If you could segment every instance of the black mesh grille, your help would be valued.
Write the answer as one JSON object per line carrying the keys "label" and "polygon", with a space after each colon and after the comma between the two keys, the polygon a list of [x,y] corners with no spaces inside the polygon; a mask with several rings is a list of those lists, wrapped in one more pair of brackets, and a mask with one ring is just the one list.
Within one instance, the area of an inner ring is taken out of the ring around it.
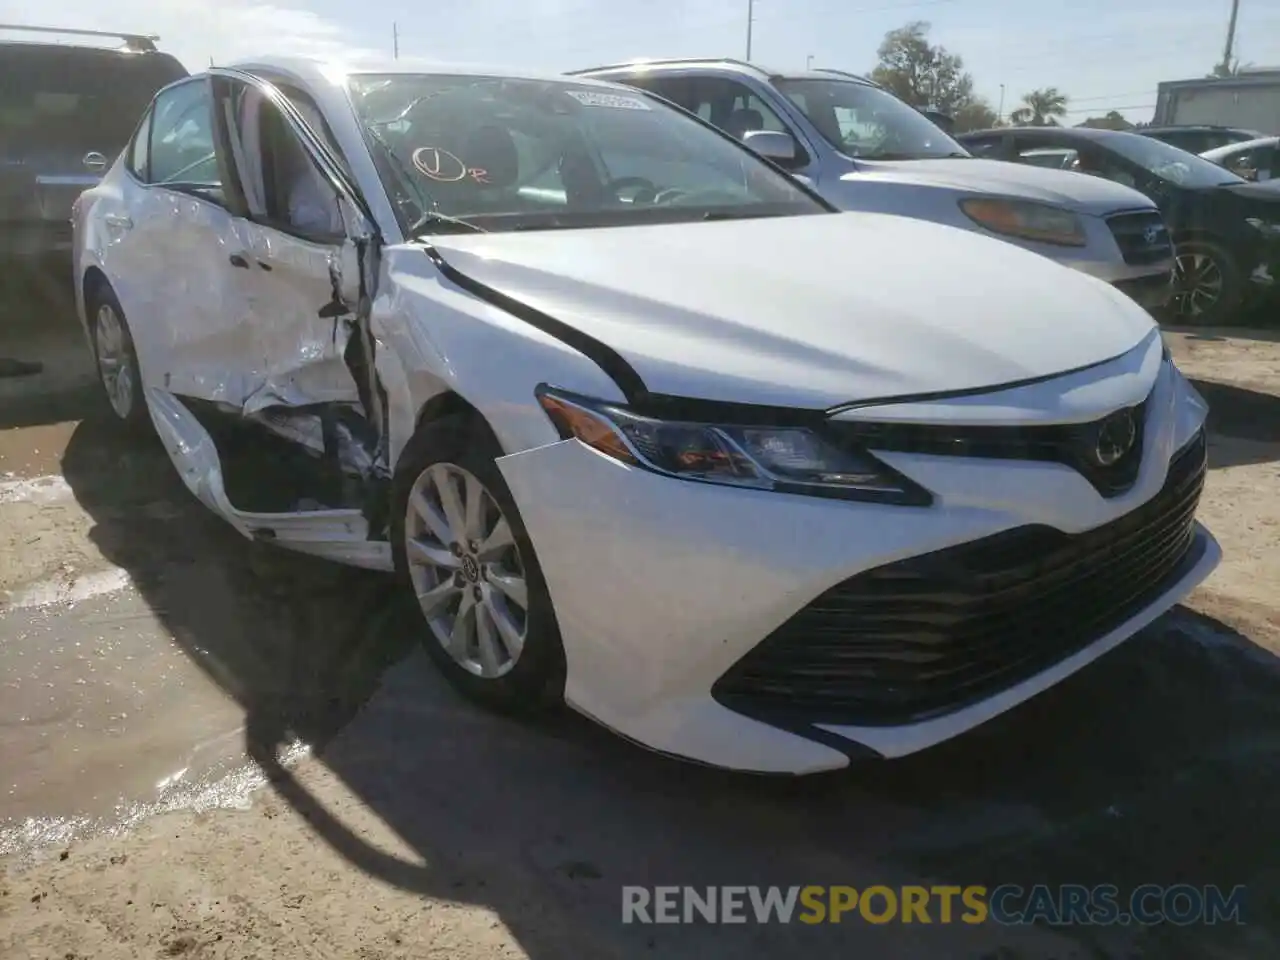
{"label": "black mesh grille", "polygon": [[823,593],[744,656],[713,686],[713,696],[731,710],[788,723],[901,724],[951,712],[1022,681],[1074,653],[1136,613],[1195,562],[1193,523],[1207,468],[1203,432],[1174,459],[1164,488],[1151,500],[1115,521],[1074,536],[1043,526],[1024,527],[861,573]]}
{"label": "black mesh grille", "polygon": [[1131,489],[1141,464],[1147,403],[1128,409],[1134,420],[1136,433],[1132,447],[1114,463],[1102,466],[1093,457],[1102,420],[1087,423],[1027,426],[981,426],[843,421],[829,420],[826,427],[833,439],[873,451],[892,451],[938,455],[1061,463],[1078,471],[1104,496],[1112,497]]}
{"label": "black mesh grille", "polygon": [[1115,215],[1106,220],[1126,263],[1130,265],[1148,265],[1171,259],[1173,255],[1171,238],[1159,212],[1151,211]]}

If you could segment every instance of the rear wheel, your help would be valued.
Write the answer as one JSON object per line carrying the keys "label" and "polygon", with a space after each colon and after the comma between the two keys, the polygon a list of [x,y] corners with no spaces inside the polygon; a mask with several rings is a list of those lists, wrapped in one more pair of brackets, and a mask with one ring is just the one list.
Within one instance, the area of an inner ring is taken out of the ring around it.
{"label": "rear wheel", "polygon": [[1177,244],[1175,265],[1174,288],[1171,306],[1176,322],[1191,324],[1216,325],[1228,322],[1235,316],[1242,303],[1244,294],[1244,278],[1233,257],[1219,244],[1205,240],[1188,240]]}
{"label": "rear wheel", "polygon": [[405,448],[392,488],[392,537],[397,573],[419,607],[423,622],[423,644],[436,665],[462,693],[486,706],[507,713],[530,713],[558,704],[563,696],[564,654],[548,590],[531,541],[494,459],[502,453],[486,427],[474,418],[453,416],[424,425]]}
{"label": "rear wheel", "polygon": [[122,310],[112,291],[101,283],[90,294],[86,303],[97,369],[109,406],[117,420],[132,429],[143,429],[149,422],[149,416],[142,393],[141,377],[132,336]]}

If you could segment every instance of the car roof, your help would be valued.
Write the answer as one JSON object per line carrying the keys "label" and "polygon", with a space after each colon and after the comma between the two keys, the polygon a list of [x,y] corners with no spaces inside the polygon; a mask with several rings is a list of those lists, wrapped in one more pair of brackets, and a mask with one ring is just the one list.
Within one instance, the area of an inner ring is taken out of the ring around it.
{"label": "car roof", "polygon": [[[251,73],[265,71],[290,75],[308,84],[325,85],[341,81],[344,77],[358,75],[409,75],[480,76],[553,82],[570,82],[566,75],[546,72],[518,70],[492,64],[462,63],[421,58],[376,59],[364,58],[349,61],[289,56],[261,56],[218,65]],[[573,77],[571,82],[613,86],[603,81]]]}
{"label": "car roof", "polygon": [[1254,134],[1259,132],[1250,129],[1208,124],[1194,124],[1192,125],[1167,125],[1146,127],[1133,131],[1142,135],[1150,135],[1160,133],[1195,132],[1217,132]]}
{"label": "car roof", "polygon": [[565,72],[569,76],[583,76],[641,69],[646,70],[685,70],[707,68],[754,75],[763,80],[844,80],[879,87],[873,80],[859,74],[832,68],[818,68],[802,70],[775,70],[758,63],[727,57],[711,57],[707,58],[641,58],[628,61],[574,70]]}
{"label": "car roof", "polygon": [[1200,155],[1207,158],[1219,156],[1225,156],[1239,152],[1243,152],[1260,147],[1280,145],[1280,136],[1258,137],[1247,141],[1241,141],[1224,145],[1204,151]]}
{"label": "car roof", "polygon": [[1002,135],[1008,133],[1024,134],[1034,136],[1046,136],[1051,135],[1057,138],[1075,139],[1083,142],[1087,141],[1102,142],[1119,138],[1132,138],[1136,133],[1095,128],[1051,126],[1015,126],[973,131],[958,135],[957,139],[962,142],[967,139]]}

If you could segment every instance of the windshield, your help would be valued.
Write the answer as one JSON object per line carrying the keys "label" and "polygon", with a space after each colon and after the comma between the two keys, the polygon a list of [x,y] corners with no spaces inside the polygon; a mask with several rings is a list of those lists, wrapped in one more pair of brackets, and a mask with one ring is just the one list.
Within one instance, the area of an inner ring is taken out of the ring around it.
{"label": "windshield", "polygon": [[460,228],[490,230],[562,228],[830,212],[828,208],[753,153],[680,112],[637,92],[575,82],[446,75],[368,75],[351,78],[353,99],[381,175],[398,206],[407,236]]}
{"label": "windshield", "polygon": [[848,81],[821,79],[779,79],[775,84],[809,119],[825,139],[847,156],[870,160],[932,159],[971,156],[964,148],[926,117],[891,94],[868,84]]}
{"label": "windshield", "polygon": [[1129,134],[1118,134],[1106,139],[1106,147],[1156,176],[1177,185],[1192,188],[1241,183],[1245,181],[1212,162],[1153,138]]}

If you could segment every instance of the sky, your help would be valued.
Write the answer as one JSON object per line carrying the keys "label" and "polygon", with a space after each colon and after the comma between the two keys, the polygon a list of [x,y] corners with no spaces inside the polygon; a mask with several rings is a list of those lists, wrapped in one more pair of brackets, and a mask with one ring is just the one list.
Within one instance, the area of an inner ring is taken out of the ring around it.
{"label": "sky", "polygon": [[[400,55],[553,72],[645,57],[746,56],[748,7],[753,5],[751,59],[779,70],[819,66],[869,73],[884,33],[915,19],[931,22],[931,40],[962,56],[980,94],[1008,114],[1028,90],[1054,85],[1070,97],[1070,124],[1116,109],[1134,122],[1150,120],[1158,81],[1203,76],[1221,59],[1232,0],[1076,0],[1069,4],[1000,0],[509,0],[117,0],[61,0],[37,16],[32,0],[0,0],[0,23],[115,30],[159,34],[161,47],[177,56],[191,70],[265,53],[305,54],[364,61],[392,56],[394,30],[398,30]],[[1235,51],[1244,64],[1280,67],[1280,1],[1241,0]]]}

